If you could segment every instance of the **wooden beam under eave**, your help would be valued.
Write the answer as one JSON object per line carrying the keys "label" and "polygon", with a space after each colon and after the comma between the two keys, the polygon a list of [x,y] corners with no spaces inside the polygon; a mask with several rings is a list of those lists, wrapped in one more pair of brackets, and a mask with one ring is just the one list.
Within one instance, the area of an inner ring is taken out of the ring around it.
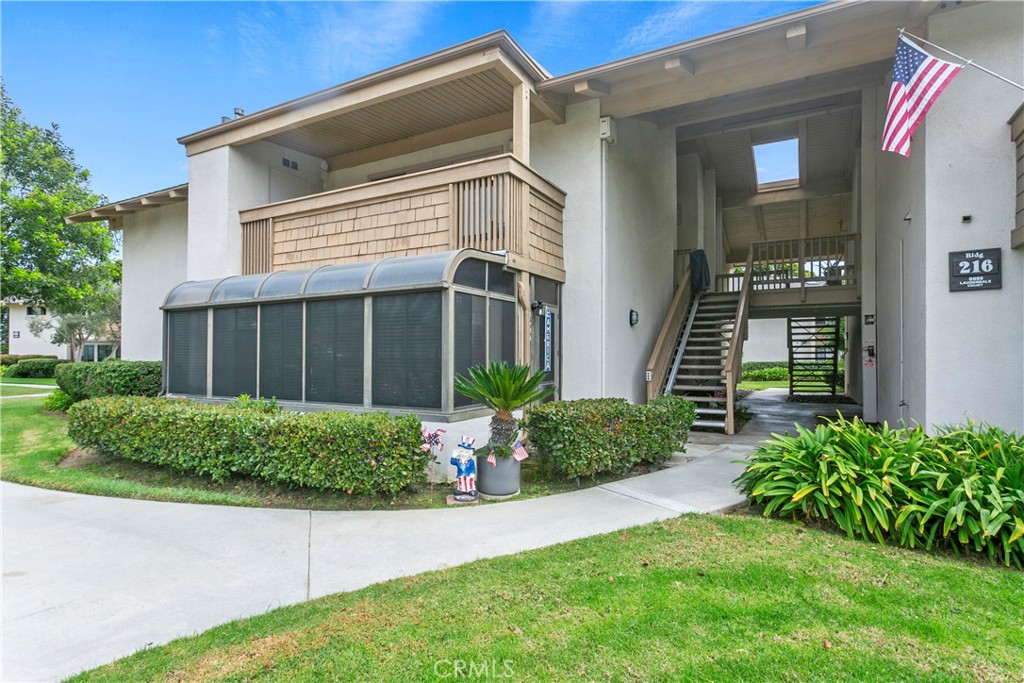
{"label": "wooden beam under eave", "polygon": [[558,125],[565,124],[565,97],[560,98],[555,94],[544,96],[534,93],[531,102],[547,119]]}
{"label": "wooden beam under eave", "polygon": [[173,199],[180,198],[188,198],[188,192],[187,188],[182,190],[169,190],[168,196]]}
{"label": "wooden beam under eave", "polygon": [[610,86],[606,83],[597,79],[588,79],[575,83],[573,86],[574,93],[577,95],[596,98],[606,96],[610,94]]}
{"label": "wooden beam under eave", "polygon": [[666,59],[664,63],[664,70],[669,73],[679,76],[687,75],[691,76],[695,74],[695,67],[692,61],[683,56],[674,56]]}
{"label": "wooden beam under eave", "polygon": [[786,36],[787,46],[789,50],[799,50],[807,47],[807,28],[806,24],[801,24],[790,27],[786,30]]}
{"label": "wooden beam under eave", "polygon": [[733,209],[760,206],[784,202],[830,197],[851,194],[850,184],[844,180],[836,180],[830,182],[817,184],[812,187],[803,187],[765,192],[759,192],[749,195],[727,194],[722,196],[724,209]]}

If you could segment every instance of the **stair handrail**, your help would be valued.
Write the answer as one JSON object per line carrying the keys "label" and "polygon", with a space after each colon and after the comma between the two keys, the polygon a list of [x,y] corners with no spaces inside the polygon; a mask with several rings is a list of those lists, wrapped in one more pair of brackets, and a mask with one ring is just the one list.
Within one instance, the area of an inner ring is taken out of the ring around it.
{"label": "stair handrail", "polygon": [[747,334],[750,295],[753,272],[753,246],[749,251],[735,314],[735,321],[725,364],[726,408],[725,433],[730,435],[735,433],[735,394],[736,384],[741,373],[741,364],[743,344]]}
{"label": "stair handrail", "polygon": [[692,288],[689,262],[684,265],[681,279],[669,307],[652,351],[646,370],[647,400],[650,401],[660,394],[666,380],[673,357],[674,344],[678,339],[690,308],[692,297]]}
{"label": "stair handrail", "polygon": [[703,290],[695,295],[687,317],[687,321],[678,344],[671,369],[666,378],[663,393],[667,395],[672,393],[673,386],[679,370],[692,329],[699,306],[699,301],[703,294]]}

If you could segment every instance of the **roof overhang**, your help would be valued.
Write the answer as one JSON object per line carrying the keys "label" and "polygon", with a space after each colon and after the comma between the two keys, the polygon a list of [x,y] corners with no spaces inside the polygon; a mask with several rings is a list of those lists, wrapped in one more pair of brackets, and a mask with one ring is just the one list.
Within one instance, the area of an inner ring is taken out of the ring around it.
{"label": "roof overhang", "polygon": [[[379,148],[383,154],[395,154],[415,145],[417,136],[432,136],[420,143],[440,144],[446,141],[511,128],[513,104],[512,87],[522,84],[535,94],[535,84],[551,76],[502,30],[382,71],[178,138],[189,156],[226,145],[238,145],[265,138],[327,160],[349,164],[353,159],[343,156],[361,152],[360,162],[369,148]],[[533,120],[559,120],[564,116],[561,96],[554,94],[547,100],[535,95],[531,99]]]}
{"label": "roof overhang", "polygon": [[[839,0],[551,79],[538,84],[538,91],[545,96],[561,95],[568,104],[599,98],[602,116],[643,116],[665,126],[680,125],[674,120],[664,120],[664,112],[687,105],[729,97],[756,89],[783,83],[793,84],[835,72],[849,72],[893,58],[899,26],[927,31],[922,24],[931,13],[947,10],[945,3],[929,0],[881,2],[877,0]],[[949,3],[949,10],[969,3]]]}
{"label": "roof overhang", "polygon": [[66,223],[83,223],[104,220],[109,221],[112,228],[121,228],[120,220],[123,216],[158,207],[178,203],[187,202],[188,196],[188,184],[186,183],[91,209],[68,216],[64,219]]}

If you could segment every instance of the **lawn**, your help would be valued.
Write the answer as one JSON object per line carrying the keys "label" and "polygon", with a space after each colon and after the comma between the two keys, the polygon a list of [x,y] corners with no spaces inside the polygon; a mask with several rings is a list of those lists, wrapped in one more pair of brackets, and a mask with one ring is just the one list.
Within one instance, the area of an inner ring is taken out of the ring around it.
{"label": "lawn", "polygon": [[0,383],[0,398],[8,396],[39,395],[46,395],[52,392],[52,389],[33,384],[27,384],[9,385],[5,383]]}
{"label": "lawn", "polygon": [[737,388],[757,391],[769,388],[780,388],[787,389],[789,388],[789,384],[788,380],[782,380],[780,381],[745,381],[737,383]]}
{"label": "lawn", "polygon": [[1024,680],[1023,574],[942,555],[883,547],[760,517],[736,516],[689,516],[540,550],[401,579],[275,611],[151,649],[71,679],[77,681],[429,681],[452,679],[456,659],[475,666],[478,675],[486,666],[491,678],[518,681],[1012,681]]}
{"label": "lawn", "polygon": [[[27,398],[3,403],[0,425],[0,476],[4,480],[47,488],[97,495],[178,502],[322,510],[354,510],[446,507],[446,496],[453,491],[450,484],[437,484],[432,489],[425,481],[413,491],[403,493],[397,499],[349,495],[343,492],[277,487],[250,477],[235,477],[219,485],[204,477],[179,473],[169,469],[115,458],[62,467],[57,465],[75,446],[66,435],[66,423],[63,417],[42,412],[41,399]],[[537,459],[528,459],[523,464],[521,499],[574,490],[622,477],[608,476],[576,482],[558,478],[542,470]]]}
{"label": "lawn", "polygon": [[48,387],[57,387],[55,380],[46,378],[15,378],[3,376],[0,376],[0,384],[13,384],[36,385],[40,385]]}

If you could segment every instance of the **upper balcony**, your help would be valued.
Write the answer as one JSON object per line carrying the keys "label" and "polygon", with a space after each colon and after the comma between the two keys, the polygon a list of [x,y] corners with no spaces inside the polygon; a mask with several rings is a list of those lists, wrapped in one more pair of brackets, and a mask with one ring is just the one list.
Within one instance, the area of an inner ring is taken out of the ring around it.
{"label": "upper balcony", "polygon": [[389,256],[405,256],[463,248],[508,252],[509,266],[561,282],[565,281],[562,234],[562,215],[566,194],[513,156],[505,154],[241,210],[242,274],[252,274],[378,259]]}

